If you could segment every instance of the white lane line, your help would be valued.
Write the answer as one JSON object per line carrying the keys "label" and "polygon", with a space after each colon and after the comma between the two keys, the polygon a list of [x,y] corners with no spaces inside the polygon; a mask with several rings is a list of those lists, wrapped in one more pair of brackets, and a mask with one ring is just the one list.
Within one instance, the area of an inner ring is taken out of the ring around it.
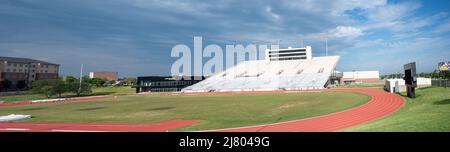
{"label": "white lane line", "polygon": [[14,131],[27,131],[31,129],[21,128],[0,128],[0,130]]}
{"label": "white lane line", "polygon": [[98,131],[84,130],[69,130],[57,129],[53,129],[50,131],[59,132],[113,132],[111,131]]}

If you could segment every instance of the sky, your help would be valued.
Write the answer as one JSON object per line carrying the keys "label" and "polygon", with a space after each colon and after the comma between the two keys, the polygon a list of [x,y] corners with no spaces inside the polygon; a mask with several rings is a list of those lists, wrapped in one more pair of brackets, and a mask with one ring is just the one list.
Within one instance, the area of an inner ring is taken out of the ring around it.
{"label": "sky", "polygon": [[189,45],[193,51],[193,36],[203,36],[203,45],[216,44],[224,48],[228,44],[240,44],[247,45],[257,43],[274,44],[279,40],[282,48],[288,46],[299,47],[301,37],[305,44],[313,47],[313,56],[325,56],[325,38],[327,38],[329,55],[337,55],[342,56],[337,66],[338,71],[367,70],[378,70],[383,74],[402,72],[403,64],[415,61],[419,72],[431,72],[435,70],[438,62],[450,61],[450,1],[446,0],[392,0],[332,0],[278,0],[274,1],[254,0],[239,1],[225,0],[204,1],[196,0],[76,0],[1,0],[0,5],[0,56],[24,57],[37,59],[60,64],[61,75],[78,75],[80,64],[84,64],[85,72],[94,71],[118,71],[121,77],[151,75],[170,75],[171,64],[178,59],[170,56],[172,48],[178,44]]}

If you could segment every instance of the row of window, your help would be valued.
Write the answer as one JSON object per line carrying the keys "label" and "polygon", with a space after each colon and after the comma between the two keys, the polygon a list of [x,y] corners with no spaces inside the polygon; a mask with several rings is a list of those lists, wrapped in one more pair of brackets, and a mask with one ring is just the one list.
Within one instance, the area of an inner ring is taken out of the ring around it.
{"label": "row of window", "polygon": [[[8,63],[7,66],[10,67],[29,67],[29,64],[25,64],[15,63]],[[50,66],[46,65],[42,65],[39,67],[43,68],[47,68]],[[37,66],[35,65],[30,65],[30,67],[34,68]]]}
{"label": "row of window", "polygon": [[174,92],[181,91],[181,88],[153,88],[149,91],[154,92]]}
{"label": "row of window", "polygon": [[[23,69],[7,69],[7,72],[28,72],[28,70],[27,69],[21,70]],[[49,71],[47,70],[40,70],[40,73],[49,73]],[[35,70],[31,70],[32,73],[35,73]],[[56,69],[54,72],[55,73],[57,73]]]}
{"label": "row of window", "polygon": [[10,79],[25,79],[28,77],[24,74],[5,74],[1,77],[5,78]]}
{"label": "row of window", "polygon": [[161,81],[149,82],[141,81],[140,84],[142,86],[175,86],[186,85],[190,85],[194,83],[191,81]]}

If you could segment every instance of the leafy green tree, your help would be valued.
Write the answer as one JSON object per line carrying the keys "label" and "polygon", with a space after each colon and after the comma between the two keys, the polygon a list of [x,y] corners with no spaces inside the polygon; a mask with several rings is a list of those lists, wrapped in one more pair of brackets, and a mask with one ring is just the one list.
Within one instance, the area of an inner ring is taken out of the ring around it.
{"label": "leafy green tree", "polygon": [[54,92],[58,95],[59,98],[61,98],[63,93],[65,93],[69,91],[69,89],[66,83],[61,79],[55,79],[52,83],[53,88]]}
{"label": "leafy green tree", "polygon": [[49,98],[57,93],[55,92],[54,87],[55,87],[54,84],[55,84],[52,79],[48,79],[50,80],[37,80],[32,83],[32,89],[31,91],[32,93],[41,94],[45,95],[48,99]]}
{"label": "leafy green tree", "polygon": [[89,83],[96,86],[97,87],[103,86],[106,82],[106,81],[100,78],[92,78],[94,79],[90,79]]}
{"label": "leafy green tree", "polygon": [[64,78],[64,82],[67,83],[73,83],[78,81],[78,79],[72,76],[67,76]]}
{"label": "leafy green tree", "polygon": [[70,83],[66,84],[69,92],[75,93],[78,97],[79,96],[84,93],[92,93],[91,87],[90,84],[86,83],[82,83],[80,89],[80,84],[76,82],[74,83]]}

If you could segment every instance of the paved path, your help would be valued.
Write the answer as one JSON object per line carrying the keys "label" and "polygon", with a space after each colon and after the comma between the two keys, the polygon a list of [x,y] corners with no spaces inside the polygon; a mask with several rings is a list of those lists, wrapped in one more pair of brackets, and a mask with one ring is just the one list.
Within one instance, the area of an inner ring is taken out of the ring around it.
{"label": "paved path", "polygon": [[331,91],[353,92],[366,94],[372,97],[369,102],[361,106],[343,111],[326,115],[310,118],[273,124],[255,126],[217,130],[213,130],[211,131],[224,132],[329,132],[338,131],[347,128],[365,123],[388,116],[402,107],[405,102],[403,98],[397,94],[393,94],[382,91],[381,90],[365,88],[354,88],[349,89],[331,89]]}

